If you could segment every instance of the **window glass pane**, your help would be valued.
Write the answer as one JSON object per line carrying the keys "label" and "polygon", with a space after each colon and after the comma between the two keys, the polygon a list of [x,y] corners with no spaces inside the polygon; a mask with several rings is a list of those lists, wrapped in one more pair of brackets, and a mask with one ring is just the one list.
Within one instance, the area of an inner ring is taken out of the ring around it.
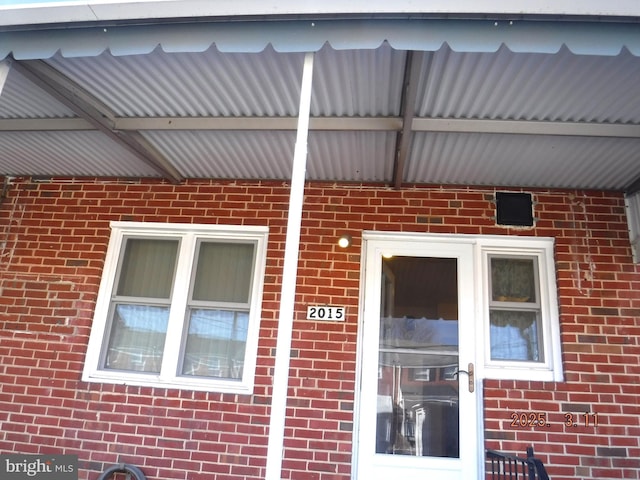
{"label": "window glass pane", "polygon": [[536,292],[534,263],[534,259],[500,258],[491,257],[491,274],[492,296],[492,301],[509,302],[521,302],[536,303]]}
{"label": "window glass pane", "polygon": [[191,311],[182,371],[182,375],[188,375],[237,379],[242,379],[246,342],[248,330],[249,316],[248,312],[231,311],[207,309],[192,309]]}
{"label": "window glass pane", "polygon": [[376,437],[376,454],[460,458],[459,392],[456,372],[459,364],[458,305],[458,260],[453,258],[411,257],[395,256],[382,261],[382,285],[380,311],[380,338],[378,360],[378,383]]}
{"label": "window glass pane", "polygon": [[123,304],[115,304],[112,325],[104,368],[112,369],[159,373],[160,371],[169,315],[169,307]]}
{"label": "window glass pane", "polygon": [[490,326],[491,360],[534,361],[539,362],[543,360],[540,348],[541,342],[540,325],[538,312],[532,311],[519,311],[491,310],[490,315]]}
{"label": "window glass pane", "polygon": [[210,242],[202,242],[199,249],[194,286],[192,296],[193,300],[244,303],[248,303],[253,267],[253,256],[254,244],[246,244]]}
{"label": "window glass pane", "polygon": [[173,240],[127,239],[125,251],[120,273],[117,292],[118,296],[154,298],[166,298],[170,297],[176,262],[176,258],[179,241]]}

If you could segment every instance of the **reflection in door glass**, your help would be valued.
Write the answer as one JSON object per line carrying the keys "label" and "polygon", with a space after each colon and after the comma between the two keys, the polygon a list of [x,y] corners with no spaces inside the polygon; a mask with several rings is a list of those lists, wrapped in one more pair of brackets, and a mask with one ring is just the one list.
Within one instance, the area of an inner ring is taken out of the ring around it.
{"label": "reflection in door glass", "polygon": [[376,453],[386,454],[459,458],[458,383],[457,377],[458,361],[457,259],[409,257],[383,258],[378,376]]}

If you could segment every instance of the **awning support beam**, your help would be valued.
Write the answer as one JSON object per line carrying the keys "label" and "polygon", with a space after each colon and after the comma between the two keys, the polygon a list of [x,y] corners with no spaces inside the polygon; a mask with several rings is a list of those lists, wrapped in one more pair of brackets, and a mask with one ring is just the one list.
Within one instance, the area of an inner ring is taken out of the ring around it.
{"label": "awning support beam", "polygon": [[270,418],[266,470],[265,480],[281,480],[287,398],[288,394],[289,372],[296,284],[297,278],[305,178],[306,174],[307,149],[314,54],[309,52],[305,56],[302,79],[297,134],[294,152],[286,234],[276,349]]}
{"label": "awning support beam", "polygon": [[413,123],[421,64],[420,59],[422,54],[412,51],[408,51],[406,60],[404,78],[404,84],[400,109],[403,120],[402,128],[397,137],[392,181],[396,189],[401,188],[404,176],[404,169],[409,152],[413,133]]}
{"label": "awning support beam", "polygon": [[115,126],[115,113],[101,101],[45,62],[40,60],[20,61],[13,60],[13,67],[30,81],[59,101],[95,128],[151,166],[160,174],[174,183],[178,183],[182,180],[182,176],[172,164],[156,149],[139,134],[117,130]]}
{"label": "awning support beam", "polygon": [[[509,120],[435,118],[421,118],[413,117],[411,124],[412,132],[478,133],[592,137],[611,138],[640,138],[640,125],[621,124]],[[297,117],[129,117],[125,118],[117,117],[112,119],[115,131],[196,131],[219,130],[252,131],[296,131]],[[401,131],[403,127],[403,117],[311,117],[309,121],[309,131]],[[78,131],[97,130],[94,126],[83,118],[21,118],[19,119],[0,119],[0,132],[65,131]]]}

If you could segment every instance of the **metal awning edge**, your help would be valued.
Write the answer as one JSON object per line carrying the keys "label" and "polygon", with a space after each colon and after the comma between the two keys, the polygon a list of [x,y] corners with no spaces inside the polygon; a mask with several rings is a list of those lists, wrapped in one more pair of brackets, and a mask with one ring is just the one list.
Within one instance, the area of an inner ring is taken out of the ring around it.
{"label": "metal awning edge", "polygon": [[12,56],[18,60],[51,58],[59,52],[64,57],[92,57],[108,51],[114,56],[148,54],[158,48],[168,53],[205,51],[213,45],[222,52],[239,53],[259,53],[270,45],[276,51],[286,53],[318,52],[327,42],[335,49],[376,49],[385,41],[398,50],[436,51],[446,43],[455,51],[474,52],[495,52],[503,45],[515,52],[543,53],[554,54],[564,47],[576,54],[614,56],[626,49],[635,56],[640,56],[640,24],[629,23],[549,21],[437,20],[412,19],[392,20],[366,19],[361,20],[277,21],[260,21],[181,23],[103,27],[83,27],[10,31],[0,32],[0,59]]}
{"label": "metal awning edge", "polygon": [[446,0],[431,0],[427,2],[416,2],[412,0],[396,0],[392,2],[384,0],[325,0],[321,2],[301,2],[297,0],[281,0],[275,3],[258,0],[230,1],[182,0],[69,0],[65,1],[29,0],[0,0],[0,25],[22,25],[67,24],[71,22],[103,22],[129,20],[143,21],[201,17],[220,18],[239,18],[272,16],[279,19],[284,16],[335,15],[404,15],[408,16],[425,15],[484,15],[520,15],[573,16],[606,18],[635,17],[640,13],[636,0],[618,0],[607,3],[596,0],[556,0],[552,2],[541,2],[537,0],[513,0],[506,2],[499,0],[464,0],[453,2]]}

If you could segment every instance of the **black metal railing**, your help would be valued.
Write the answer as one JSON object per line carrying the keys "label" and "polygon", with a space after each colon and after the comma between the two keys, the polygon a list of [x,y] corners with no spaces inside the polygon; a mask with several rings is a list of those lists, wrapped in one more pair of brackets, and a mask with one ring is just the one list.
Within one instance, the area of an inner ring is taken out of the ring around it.
{"label": "black metal railing", "polygon": [[526,451],[526,458],[486,449],[487,461],[487,480],[550,480],[542,461],[534,456],[533,447],[528,447]]}

